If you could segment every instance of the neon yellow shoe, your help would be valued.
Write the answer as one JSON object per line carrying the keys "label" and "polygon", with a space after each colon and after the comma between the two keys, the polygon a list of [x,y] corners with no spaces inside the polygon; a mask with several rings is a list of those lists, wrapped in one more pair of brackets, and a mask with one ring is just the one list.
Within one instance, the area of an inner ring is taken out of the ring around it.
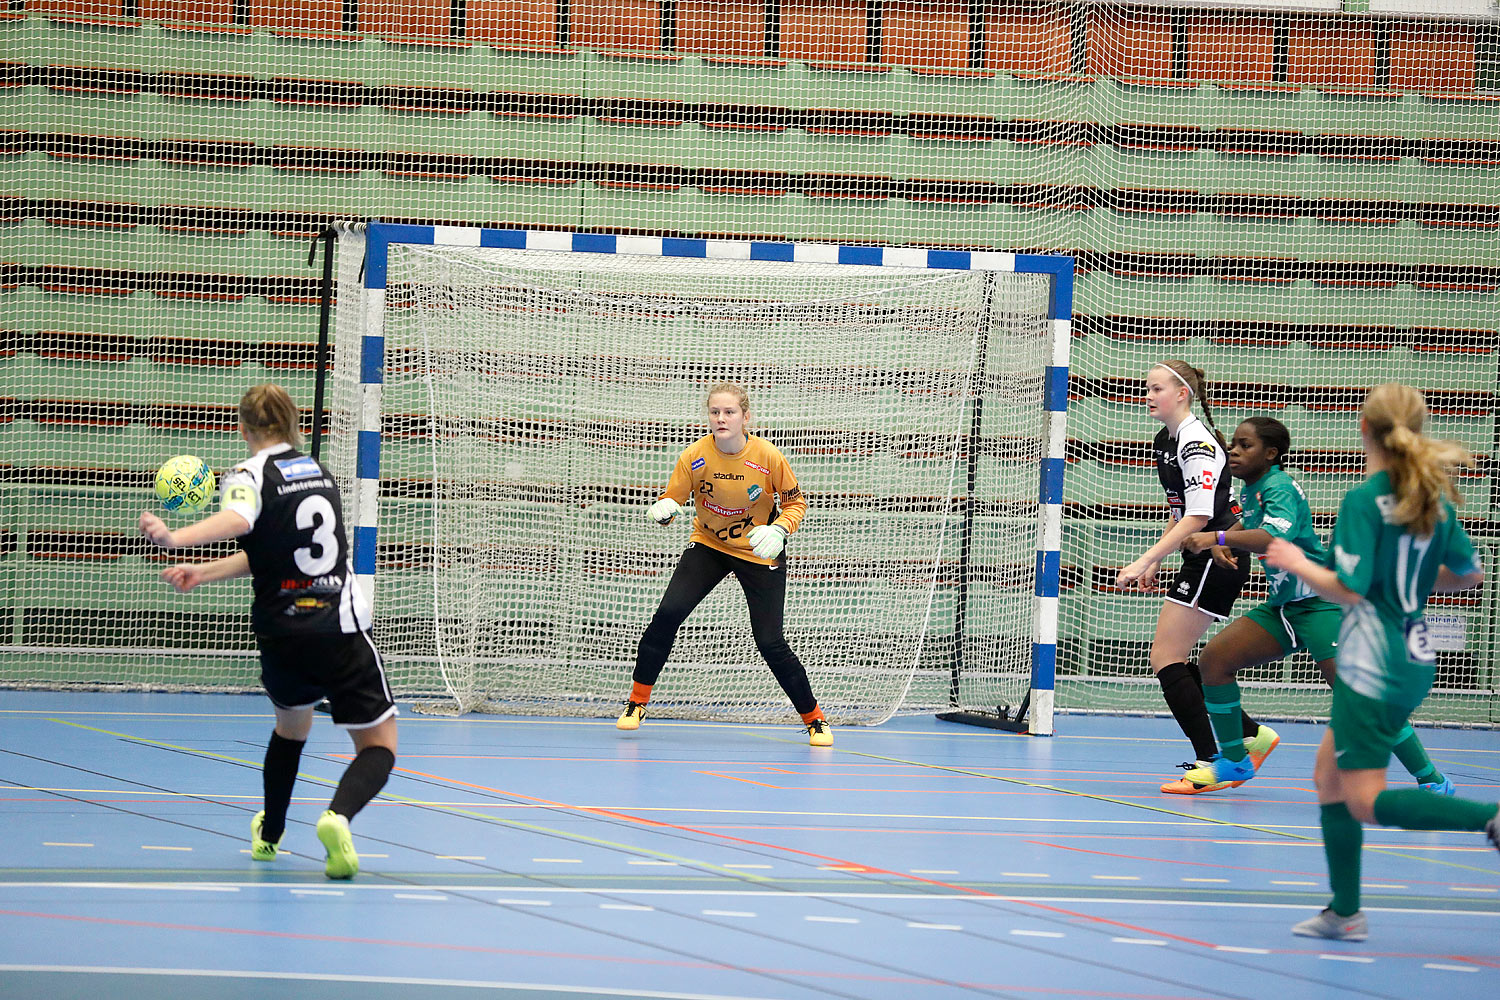
{"label": "neon yellow shoe", "polygon": [[316,830],[318,838],[325,848],[326,854],[325,874],[332,879],[352,879],[359,871],[359,860],[353,844],[348,821],[345,817],[330,810],[324,812],[317,822]]}
{"label": "neon yellow shoe", "polygon": [[820,718],[814,720],[807,724],[806,728],[809,738],[809,746],[826,747],[833,745],[833,739],[830,727],[825,719]]}
{"label": "neon yellow shoe", "polygon": [[1256,736],[1245,743],[1246,752],[1255,770],[1258,771],[1264,761],[1279,744],[1279,734],[1269,726],[1260,725]]}
{"label": "neon yellow shoe", "polygon": [[624,710],[617,720],[616,725],[619,730],[633,731],[639,728],[646,715],[644,703],[633,701],[627,701]]}
{"label": "neon yellow shoe", "polygon": [[271,861],[276,858],[279,846],[279,840],[275,842],[268,842],[261,837],[266,811],[262,810],[254,815],[251,822],[252,842],[250,852],[252,860],[259,861]]}

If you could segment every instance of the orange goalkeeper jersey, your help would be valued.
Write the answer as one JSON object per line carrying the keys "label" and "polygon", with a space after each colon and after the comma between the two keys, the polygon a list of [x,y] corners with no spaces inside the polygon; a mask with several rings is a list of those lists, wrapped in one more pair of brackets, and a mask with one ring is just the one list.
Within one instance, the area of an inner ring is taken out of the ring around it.
{"label": "orange goalkeeper jersey", "polygon": [[689,446],[680,455],[662,497],[684,504],[691,496],[696,512],[691,540],[757,564],[776,565],[779,559],[761,559],[754,554],[746,536],[752,526],[776,523],[790,534],[796,531],[806,511],[806,501],[785,458],[773,444],[748,433],[745,447],[731,456],[719,452],[710,433]]}

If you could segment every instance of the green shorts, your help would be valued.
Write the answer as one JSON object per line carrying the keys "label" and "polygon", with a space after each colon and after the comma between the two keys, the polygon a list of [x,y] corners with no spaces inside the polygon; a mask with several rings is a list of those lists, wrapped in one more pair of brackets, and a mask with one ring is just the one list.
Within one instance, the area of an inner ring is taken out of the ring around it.
{"label": "green shorts", "polygon": [[1310,597],[1279,606],[1263,603],[1250,610],[1243,616],[1261,627],[1279,642],[1286,655],[1305,648],[1313,660],[1318,662],[1335,657],[1343,610],[1338,605],[1318,597]]}
{"label": "green shorts", "polygon": [[1335,745],[1337,767],[1342,770],[1385,769],[1389,763],[1393,748],[1407,723],[1411,710],[1407,707],[1356,693],[1341,680],[1334,682],[1330,725]]}

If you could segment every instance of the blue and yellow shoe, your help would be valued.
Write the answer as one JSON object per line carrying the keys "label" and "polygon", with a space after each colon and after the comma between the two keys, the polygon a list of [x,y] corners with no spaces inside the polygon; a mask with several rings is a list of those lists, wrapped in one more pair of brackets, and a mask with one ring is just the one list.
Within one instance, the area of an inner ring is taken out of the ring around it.
{"label": "blue and yellow shoe", "polygon": [[1448,797],[1455,796],[1457,791],[1456,787],[1448,777],[1444,775],[1441,782],[1435,782],[1419,783],[1418,788],[1431,792],[1437,795]]}
{"label": "blue and yellow shoe", "polygon": [[[1212,780],[1211,772],[1207,782],[1190,780],[1187,775],[1161,785],[1160,789],[1163,793],[1174,794],[1193,795],[1221,790],[1229,786],[1229,782]],[[1185,762],[1177,766],[1186,770],[1189,775],[1211,767],[1211,762],[1199,760],[1192,762]]]}
{"label": "blue and yellow shoe", "polygon": [[1255,777],[1255,767],[1248,757],[1236,761],[1230,760],[1222,755],[1215,755],[1212,759],[1196,768],[1187,771],[1182,780],[1194,784],[1206,786],[1217,784],[1228,784],[1233,788]]}
{"label": "blue and yellow shoe", "polygon": [[276,858],[279,847],[279,839],[275,842],[270,842],[263,839],[261,835],[266,814],[264,809],[254,815],[251,822],[252,842],[250,853],[252,860],[261,861],[271,861]]}
{"label": "blue and yellow shoe", "polygon": [[359,859],[353,845],[348,820],[343,816],[330,810],[324,812],[317,822],[316,833],[326,852],[325,874],[332,879],[352,879],[359,871]]}

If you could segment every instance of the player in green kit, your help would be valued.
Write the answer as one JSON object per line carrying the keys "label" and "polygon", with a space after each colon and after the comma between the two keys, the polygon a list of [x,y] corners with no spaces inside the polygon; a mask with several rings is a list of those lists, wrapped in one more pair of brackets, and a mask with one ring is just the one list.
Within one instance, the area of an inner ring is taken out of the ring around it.
{"label": "player in green kit", "polygon": [[[1239,714],[1241,693],[1235,678],[1240,669],[1279,660],[1305,648],[1331,687],[1335,677],[1335,655],[1342,614],[1339,606],[1316,595],[1305,582],[1281,570],[1267,570],[1268,599],[1216,634],[1200,655],[1205,701],[1221,752],[1207,766],[1188,772],[1184,780],[1205,784],[1226,780],[1236,786],[1253,777],[1274,744],[1261,753],[1242,738]],[[1245,484],[1240,497],[1241,521],[1228,531],[1196,533],[1183,542],[1185,552],[1212,550],[1215,559],[1238,563],[1230,549],[1262,555],[1273,538],[1287,538],[1319,563],[1326,553],[1314,527],[1310,507],[1301,489],[1283,467],[1290,448],[1290,433],[1283,423],[1271,417],[1252,417],[1239,424],[1228,449],[1228,470]],[[1393,751],[1425,790],[1454,795],[1454,785],[1433,766],[1413,728],[1404,727]]]}
{"label": "player in green kit", "polygon": [[1405,385],[1389,383],[1373,389],[1363,403],[1360,425],[1368,478],[1344,497],[1333,532],[1331,560],[1323,566],[1286,538],[1272,539],[1265,556],[1266,566],[1293,574],[1319,595],[1344,607],[1330,723],[1319,748],[1315,770],[1325,851],[1333,896],[1328,908],[1293,927],[1295,935],[1357,941],[1368,937],[1368,923],[1360,908],[1362,822],[1411,829],[1484,831],[1500,849],[1500,805],[1432,794],[1418,789],[1387,790],[1384,777],[1393,746],[1433,683],[1435,658],[1428,641],[1423,609],[1430,593],[1462,591],[1477,586],[1484,576],[1472,544],[1458,520],[1454,505],[1459,499],[1448,469],[1474,460],[1460,444],[1430,439],[1421,433],[1427,410],[1422,394]]}

